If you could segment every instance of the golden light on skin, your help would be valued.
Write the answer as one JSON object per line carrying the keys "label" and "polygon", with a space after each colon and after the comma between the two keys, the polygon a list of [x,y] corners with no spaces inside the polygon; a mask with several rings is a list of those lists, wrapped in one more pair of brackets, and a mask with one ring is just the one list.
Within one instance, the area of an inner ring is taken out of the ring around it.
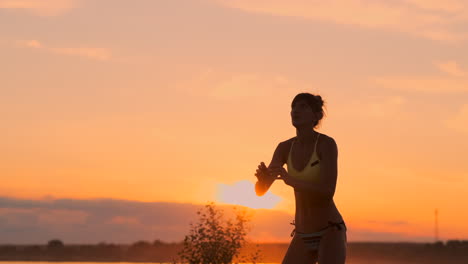
{"label": "golden light on skin", "polygon": [[217,201],[222,203],[239,205],[248,207],[254,209],[273,209],[282,199],[282,198],[270,192],[268,192],[264,195],[260,197],[255,194],[254,189],[254,185],[251,181],[243,180],[245,181],[240,181],[231,185],[225,184],[218,184],[217,190]]}

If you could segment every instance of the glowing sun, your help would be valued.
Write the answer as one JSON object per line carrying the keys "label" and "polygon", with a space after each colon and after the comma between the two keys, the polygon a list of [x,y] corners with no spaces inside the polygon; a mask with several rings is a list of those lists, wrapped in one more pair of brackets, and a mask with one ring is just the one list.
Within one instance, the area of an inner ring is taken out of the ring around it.
{"label": "glowing sun", "polygon": [[281,197],[278,196],[269,192],[259,198],[255,193],[254,188],[254,184],[249,181],[245,180],[236,183],[232,185],[222,184],[218,184],[217,200],[222,203],[232,204],[244,206],[249,207],[255,209],[272,209],[281,201]]}

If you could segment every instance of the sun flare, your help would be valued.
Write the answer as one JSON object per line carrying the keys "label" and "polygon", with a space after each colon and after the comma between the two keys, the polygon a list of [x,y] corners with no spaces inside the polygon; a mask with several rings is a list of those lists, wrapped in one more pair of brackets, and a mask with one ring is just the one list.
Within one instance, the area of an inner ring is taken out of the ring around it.
{"label": "sun flare", "polygon": [[281,201],[281,197],[278,196],[270,192],[268,192],[264,195],[260,197],[255,194],[254,188],[254,184],[249,181],[245,180],[230,185],[226,184],[218,184],[217,201],[223,203],[232,204],[244,206],[255,209],[272,209]]}

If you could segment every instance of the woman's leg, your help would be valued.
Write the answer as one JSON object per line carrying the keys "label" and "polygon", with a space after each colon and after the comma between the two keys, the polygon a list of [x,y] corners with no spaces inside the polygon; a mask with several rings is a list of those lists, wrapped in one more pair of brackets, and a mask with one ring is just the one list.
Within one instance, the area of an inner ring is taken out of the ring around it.
{"label": "woman's leg", "polygon": [[317,251],[313,252],[309,251],[306,250],[305,245],[302,239],[296,234],[295,234],[289,246],[284,258],[282,262],[282,264],[315,264],[317,261]]}
{"label": "woman's leg", "polygon": [[335,227],[329,229],[329,231],[323,236],[321,240],[320,245],[318,256],[319,264],[344,264],[346,257],[346,242],[347,244],[346,229],[344,227],[340,230]]}

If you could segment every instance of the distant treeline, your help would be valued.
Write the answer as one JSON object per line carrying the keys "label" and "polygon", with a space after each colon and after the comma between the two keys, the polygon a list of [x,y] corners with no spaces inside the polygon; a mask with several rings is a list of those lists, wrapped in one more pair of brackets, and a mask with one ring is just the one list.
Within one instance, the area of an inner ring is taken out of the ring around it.
{"label": "distant treeline", "polygon": [[0,261],[76,261],[107,262],[171,262],[177,258],[177,253],[182,249],[182,243],[166,243],[156,239],[154,242],[140,241],[136,242],[130,245],[121,244],[105,243],[81,245],[75,244],[66,245],[60,240],[51,240],[45,245],[0,245]]}
{"label": "distant treeline", "polygon": [[[102,243],[91,245],[65,245],[62,241],[55,239],[44,245],[0,245],[0,261],[89,261],[98,262],[102,261],[109,262],[170,262],[177,261],[178,257],[177,253],[182,249],[182,243],[167,243],[157,240],[153,242],[139,241],[129,245]],[[450,240],[445,243],[441,242],[433,243],[388,243],[352,242],[348,244],[348,263],[382,263],[394,261],[401,263],[409,262],[430,264],[435,263],[468,263],[468,240]],[[280,263],[288,247],[287,243],[264,243],[260,244],[249,244],[241,251],[241,256],[249,256],[259,248],[261,252],[261,262],[275,262]]]}

